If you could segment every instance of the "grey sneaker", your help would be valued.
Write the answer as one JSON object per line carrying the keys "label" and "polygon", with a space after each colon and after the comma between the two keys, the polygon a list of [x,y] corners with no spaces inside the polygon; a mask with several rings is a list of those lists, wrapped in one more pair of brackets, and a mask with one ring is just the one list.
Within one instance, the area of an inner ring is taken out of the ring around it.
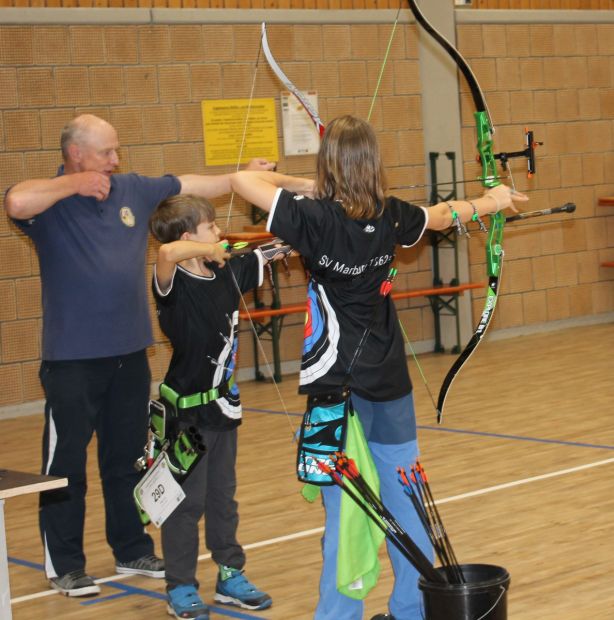
{"label": "grey sneaker", "polygon": [[83,569],[79,569],[68,573],[59,577],[58,576],[48,579],[52,588],[69,597],[78,597],[93,596],[100,593],[100,588],[91,577],[87,575]]}
{"label": "grey sneaker", "polygon": [[155,578],[164,578],[165,574],[164,561],[154,555],[146,555],[129,562],[116,562],[116,572],[119,574],[125,574],[140,575]]}

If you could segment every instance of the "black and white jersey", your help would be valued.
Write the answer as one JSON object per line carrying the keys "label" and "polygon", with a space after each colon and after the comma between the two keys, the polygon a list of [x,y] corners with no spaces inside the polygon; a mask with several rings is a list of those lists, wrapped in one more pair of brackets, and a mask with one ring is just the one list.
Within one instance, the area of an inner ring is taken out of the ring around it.
{"label": "black and white jersey", "polygon": [[[257,251],[231,258],[223,269],[213,264],[208,265],[214,274],[210,277],[199,276],[177,265],[169,291],[164,292],[159,289],[154,271],[153,288],[160,327],[171,343],[173,351],[170,363],[164,382],[182,396],[205,392],[226,382],[234,372],[237,352],[240,296],[233,280],[232,273],[242,293],[261,285],[263,272],[261,257]],[[200,428],[211,430],[222,430],[236,427],[240,422],[242,410],[236,383],[227,396],[207,405],[191,408],[184,411],[196,419]]]}
{"label": "black and white jersey", "polygon": [[337,388],[343,384],[357,347],[368,325],[373,325],[347,384],[358,394],[371,400],[381,401],[399,398],[412,391],[405,357],[404,344],[394,305],[390,297],[382,298],[379,287],[389,274],[397,243],[406,247],[418,242],[425,230],[428,216],[426,209],[389,197],[380,217],[367,220],[351,220],[338,202],[311,199],[280,189],[266,224],[269,230],[286,241],[302,255],[311,276],[308,287],[307,310],[300,379],[300,392],[310,394]]}

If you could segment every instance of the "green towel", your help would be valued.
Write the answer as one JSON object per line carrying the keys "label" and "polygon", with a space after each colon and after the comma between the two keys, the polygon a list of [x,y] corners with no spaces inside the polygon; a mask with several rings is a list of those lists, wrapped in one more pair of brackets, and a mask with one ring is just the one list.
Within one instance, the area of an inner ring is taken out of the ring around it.
{"label": "green towel", "polygon": [[320,494],[321,487],[310,483],[305,483],[301,490],[301,494],[306,501],[313,503],[317,499]]}
{"label": "green towel", "polygon": [[[337,590],[352,599],[364,599],[377,582],[381,568],[378,556],[379,549],[385,537],[384,533],[353,500],[347,493],[343,492],[341,501],[339,542],[337,560]],[[368,447],[358,415],[348,415],[348,424],[345,453],[354,460],[360,473],[375,493],[379,495],[379,478]],[[351,486],[348,480],[344,476],[344,481]]]}

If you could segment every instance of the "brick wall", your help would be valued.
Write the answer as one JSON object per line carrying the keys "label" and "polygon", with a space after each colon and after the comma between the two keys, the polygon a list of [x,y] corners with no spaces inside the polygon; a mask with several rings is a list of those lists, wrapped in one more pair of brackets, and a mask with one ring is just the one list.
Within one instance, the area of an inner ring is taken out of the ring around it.
{"label": "brick wall", "polygon": [[[613,311],[612,275],[597,267],[601,259],[614,259],[614,213],[595,206],[598,196],[614,193],[612,142],[614,96],[613,25],[515,26],[461,24],[457,29],[461,51],[469,57],[484,88],[498,128],[497,144],[506,151],[521,148],[523,126],[529,123],[544,145],[538,152],[538,175],[530,182],[515,173],[519,189],[531,189],[531,209],[558,205],[571,199],[579,206],[575,216],[555,224],[552,220],[508,226],[505,238],[506,260],[501,297],[493,326],[497,329],[596,315]],[[52,176],[60,162],[58,143],[61,126],[76,113],[91,112],[109,120],[118,129],[121,143],[121,170],[147,174],[220,172],[230,169],[205,167],[199,101],[208,98],[248,98],[259,45],[259,25],[155,25],[114,25],[0,26],[0,188],[27,178]],[[365,24],[295,25],[272,24],[268,27],[271,49],[289,76],[299,87],[319,91],[321,116],[325,121],[346,112],[366,117],[390,31],[390,25]],[[36,255],[28,241],[0,211],[0,407],[42,398],[37,376],[40,351],[40,292]],[[416,26],[404,25],[398,29],[372,120],[380,138],[391,186],[403,186],[423,182],[425,176]],[[431,248],[423,244],[400,253],[399,290],[431,285]],[[433,315],[424,300],[411,300],[400,315],[413,341],[433,339]],[[465,176],[476,177],[470,100],[463,86],[462,99]],[[281,299],[289,303],[303,300],[304,274],[295,262],[288,280],[280,271]],[[297,360],[300,350],[301,317],[288,318],[282,348],[285,360]],[[278,97],[280,86],[260,57],[254,96]],[[472,280],[484,280],[484,236],[475,233],[469,242]],[[167,364],[170,353],[156,325],[156,343],[149,353],[153,372],[159,379]],[[281,158],[279,169],[290,173],[313,174],[313,157]],[[231,228],[236,231],[249,221],[247,206],[235,198]],[[247,331],[242,335],[241,366],[253,365],[251,339]],[[394,192],[407,199],[423,200],[425,190],[400,189]],[[229,199],[217,200],[218,220],[224,222]],[[484,298],[479,291],[474,298],[474,319],[480,313]],[[152,263],[156,248],[151,244],[148,260]],[[266,282],[262,294],[271,299]]]}
{"label": "brick wall", "polygon": [[[206,98],[249,98],[259,43],[259,25],[36,26],[0,26],[0,188],[28,178],[53,176],[60,161],[58,145],[61,127],[76,114],[89,111],[110,121],[118,129],[121,145],[121,171],[133,170],[148,175],[220,172],[231,169],[205,167],[200,102]],[[307,26],[269,25],[269,43],[291,79],[304,88],[319,90],[321,116],[326,119],[346,112],[366,116],[391,27],[374,25],[329,25]],[[37,257],[29,241],[0,212],[0,293],[4,301],[0,309],[0,407],[42,398],[37,376],[40,351],[40,292]],[[420,103],[415,28],[407,27],[395,39],[389,68],[372,120],[380,134],[392,182],[405,185],[424,178],[421,142]],[[304,275],[297,262],[293,262],[290,280],[280,274],[283,301],[295,302],[303,299]],[[276,97],[281,87],[262,60],[257,71],[255,97]],[[159,378],[168,364],[169,350],[155,324],[156,344],[149,353],[153,374]],[[295,360],[300,355],[300,317],[285,331],[284,357]],[[287,161],[282,158],[279,169],[298,174],[313,174],[314,157],[294,157]],[[249,220],[247,206],[235,198],[231,229],[240,230]],[[251,339],[246,331],[241,349],[241,365],[253,365]],[[413,272],[422,272],[425,283],[429,281],[430,261],[426,259],[407,266]],[[216,201],[219,221],[225,222],[228,199]],[[432,330],[419,327],[420,336],[432,337]],[[152,263],[156,252],[152,242],[148,259]],[[262,292],[266,300],[271,298],[267,283]]]}
{"label": "brick wall", "polygon": [[[459,48],[471,63],[490,103],[493,119],[498,128],[494,145],[501,150],[519,150],[523,128],[528,125],[545,145],[537,149],[537,174],[531,181],[517,172],[514,176],[519,190],[529,190],[531,202],[527,209],[549,208],[570,201],[578,204],[574,217],[562,216],[506,226],[504,241],[505,254],[500,301],[493,322],[494,329],[528,326],[551,321],[573,319],[613,311],[613,273],[599,266],[600,262],[614,258],[614,209],[597,206],[598,197],[614,194],[614,24],[465,25],[458,27]],[[464,86],[462,100],[464,153],[471,155],[475,139],[472,124],[472,102]],[[472,280],[484,273],[484,237],[474,236],[469,244]],[[483,294],[474,296],[474,316],[480,311],[484,302]],[[474,168],[473,161],[466,157],[466,175]]]}
{"label": "brick wall", "polygon": [[[179,9],[199,8],[254,9],[309,9],[328,10],[375,9],[398,8],[400,0],[0,0],[0,7],[77,7],[118,8],[149,7]],[[516,9],[577,10],[581,9],[592,10],[611,10],[614,6],[613,0],[467,0],[456,4],[464,4],[465,9]],[[405,8],[404,1],[400,5]]]}

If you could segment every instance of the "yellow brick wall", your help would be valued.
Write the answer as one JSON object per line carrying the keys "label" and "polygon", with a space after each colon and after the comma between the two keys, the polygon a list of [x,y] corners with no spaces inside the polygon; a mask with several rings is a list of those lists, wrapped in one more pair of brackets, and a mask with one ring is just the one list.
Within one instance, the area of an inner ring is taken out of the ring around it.
{"label": "yellow brick wall", "polygon": [[[597,197],[613,193],[612,122],[614,103],[612,26],[568,25],[564,26],[458,26],[460,49],[471,61],[484,89],[498,127],[497,144],[508,151],[521,148],[526,123],[545,144],[538,151],[538,175],[530,182],[515,174],[519,189],[531,189],[531,208],[544,208],[572,200],[579,206],[574,218],[509,225],[506,231],[502,295],[494,321],[495,330],[613,311],[612,273],[598,267],[600,260],[614,259],[614,210],[596,207]],[[77,113],[91,112],[109,120],[118,130],[121,143],[121,169],[150,175],[219,172],[232,169],[205,167],[199,101],[208,98],[248,98],[259,44],[259,25],[190,25],[90,26],[0,26],[0,189],[26,178],[52,176],[60,162],[58,143],[61,126]],[[301,88],[318,90],[320,114],[325,121],[345,112],[366,117],[390,31],[390,25],[279,25],[268,26],[270,46],[290,78]],[[42,398],[37,376],[40,347],[40,288],[36,255],[29,241],[8,221],[2,209],[0,223],[0,407]],[[399,26],[372,119],[380,140],[392,187],[422,183],[425,176],[416,26]],[[431,248],[425,243],[400,253],[399,289],[431,286]],[[433,339],[433,316],[424,299],[403,301],[401,316],[412,340]],[[471,101],[464,86],[461,94],[465,176],[476,177]],[[289,278],[280,270],[281,295],[286,304],[303,301],[304,275],[294,260]],[[284,360],[296,360],[300,354],[301,315],[287,317],[282,348]],[[152,371],[158,379],[167,367],[170,351],[154,321],[156,343],[149,352]],[[260,57],[254,96],[278,97],[280,85]],[[471,279],[484,280],[484,239],[477,232],[470,239]],[[313,174],[314,158],[281,156],[279,170],[297,174]],[[235,198],[231,228],[238,231],[250,220],[247,206]],[[245,367],[253,365],[251,335],[244,331],[239,362]],[[401,189],[394,192],[406,199],[423,200],[425,189]],[[216,200],[219,221],[224,222],[229,199]],[[480,314],[484,294],[474,294],[474,318]],[[271,293],[266,280],[261,295],[268,302]],[[148,262],[156,255],[152,243]],[[263,345],[270,357],[270,344]]]}
{"label": "yellow brick wall", "polygon": [[[190,8],[261,9],[316,9],[320,10],[383,9],[389,8],[394,9],[399,8],[399,0],[0,0],[0,7],[60,7],[131,8],[135,7],[148,8],[153,7],[157,8],[186,9]],[[465,9],[514,9],[611,10],[614,6],[614,0],[466,0]],[[401,7],[405,9],[405,3],[401,1]]]}
{"label": "yellow brick wall", "polygon": [[[232,169],[205,167],[200,102],[206,98],[248,98],[259,47],[259,25],[27,26],[0,26],[0,186],[3,190],[21,179],[53,176],[60,161],[58,145],[61,128],[76,113],[91,112],[109,120],[118,129],[121,145],[121,170],[152,175],[219,172]],[[302,87],[319,90],[321,115],[324,119],[348,112],[366,115],[391,26],[305,25],[273,25],[269,27],[269,43],[290,77]],[[0,293],[4,302],[0,311],[0,407],[42,398],[37,373],[40,350],[40,287],[36,254],[28,240],[0,212]],[[389,69],[373,119],[381,138],[392,181],[400,185],[423,178],[422,142],[417,51],[414,28],[408,28],[394,43]],[[290,277],[280,272],[281,295],[288,304],[303,301],[305,278],[298,261],[293,261]],[[300,354],[301,315],[287,318],[282,349],[285,359],[296,360]],[[261,59],[254,93],[256,97],[277,97],[281,87]],[[169,362],[169,349],[155,323],[156,345],[149,351],[153,374],[159,378]],[[283,156],[278,169],[300,174],[313,174],[314,157],[302,157],[284,161]],[[249,221],[249,210],[240,200],[234,199],[232,229],[239,230]],[[244,333],[240,362],[246,367],[254,364],[249,332]],[[424,282],[429,283],[430,263],[427,247],[420,268]],[[415,328],[422,338],[432,337],[432,327],[423,328],[419,316]],[[216,201],[220,220],[224,222],[228,199]],[[261,292],[265,301],[271,301],[268,281]],[[152,243],[148,260],[152,262],[156,251]],[[418,273],[417,263],[410,264],[411,271]],[[270,357],[270,344],[264,343],[265,350]]]}
{"label": "yellow brick wall", "polygon": [[[570,319],[612,311],[614,273],[598,264],[614,257],[614,208],[597,207],[598,197],[614,193],[614,75],[612,61],[614,49],[614,25],[567,24],[561,25],[459,25],[458,39],[461,52],[468,57],[490,104],[493,120],[498,129],[495,139],[495,149],[511,151],[522,149],[522,133],[525,125],[534,130],[536,139],[545,143],[537,149],[537,175],[529,180],[517,171],[514,176],[518,189],[530,191],[530,209],[550,208],[570,201],[578,204],[574,217],[561,216],[506,226],[504,241],[505,254],[500,300],[492,325],[495,329],[524,326],[549,321]],[[476,168],[471,157],[474,138],[471,99],[463,86],[462,106],[464,128],[465,174]],[[484,238],[476,235],[470,241],[471,277],[478,280],[484,272]],[[475,317],[483,306],[484,296],[478,293],[473,296]]]}

